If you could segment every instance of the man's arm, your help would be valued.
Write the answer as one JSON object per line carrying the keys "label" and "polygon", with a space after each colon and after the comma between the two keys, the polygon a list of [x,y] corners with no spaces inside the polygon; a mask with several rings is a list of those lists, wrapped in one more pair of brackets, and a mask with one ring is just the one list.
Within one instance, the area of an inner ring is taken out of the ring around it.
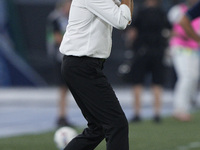
{"label": "man's arm", "polygon": [[184,15],[180,21],[180,24],[183,28],[188,36],[193,39],[199,43],[200,43],[200,37],[194,30],[191,25],[191,22],[189,18],[185,15]]}
{"label": "man's arm", "polygon": [[120,6],[117,5],[115,1],[111,0],[85,0],[85,4],[88,9],[89,10],[97,16],[114,27],[121,30],[125,29],[129,23],[130,23],[132,18],[131,19],[132,13],[131,15],[132,10],[129,8],[132,8],[133,3],[131,1],[133,0],[122,0],[125,1],[123,2],[128,4],[121,4]]}
{"label": "man's arm", "polygon": [[121,4],[125,4],[126,5],[130,8],[131,14],[131,19],[132,17],[134,7],[134,3],[133,0],[122,0],[121,3]]}
{"label": "man's arm", "polygon": [[196,4],[190,9],[188,11],[182,18],[180,21],[180,25],[182,26],[185,31],[187,35],[196,41],[200,43],[200,37],[194,30],[191,25],[191,21],[200,16],[200,1]]}

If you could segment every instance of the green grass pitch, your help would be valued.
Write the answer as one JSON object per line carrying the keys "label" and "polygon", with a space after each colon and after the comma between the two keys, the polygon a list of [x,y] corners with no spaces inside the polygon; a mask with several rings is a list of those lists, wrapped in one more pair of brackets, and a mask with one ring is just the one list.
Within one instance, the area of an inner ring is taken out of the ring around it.
{"label": "green grass pitch", "polygon": [[[130,146],[130,150],[200,150],[200,111],[197,112],[192,115],[193,120],[190,122],[181,122],[177,121],[170,117],[163,119],[162,123],[158,124],[155,123],[150,120],[147,120],[140,123],[130,124],[129,127]],[[28,135],[6,138],[0,138],[0,150],[57,150],[57,149],[53,141],[53,136],[55,131],[50,131],[46,133]],[[94,150],[106,150],[105,141],[104,141]],[[78,132],[81,132],[82,129],[77,129]]]}

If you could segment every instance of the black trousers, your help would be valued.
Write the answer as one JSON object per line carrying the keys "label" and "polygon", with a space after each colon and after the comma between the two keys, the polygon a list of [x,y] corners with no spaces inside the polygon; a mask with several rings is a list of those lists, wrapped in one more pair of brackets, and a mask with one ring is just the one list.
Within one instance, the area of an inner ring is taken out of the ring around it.
{"label": "black trousers", "polygon": [[62,66],[61,72],[63,77],[73,96],[76,102],[81,110],[83,115],[88,122],[88,126],[81,134],[76,137],[66,146],[64,150],[94,150],[97,145],[105,138],[107,145],[107,150],[129,150],[128,137],[128,123],[124,113],[115,94],[113,90],[102,71],[104,62],[104,60],[96,58],[86,57],[64,56]]}

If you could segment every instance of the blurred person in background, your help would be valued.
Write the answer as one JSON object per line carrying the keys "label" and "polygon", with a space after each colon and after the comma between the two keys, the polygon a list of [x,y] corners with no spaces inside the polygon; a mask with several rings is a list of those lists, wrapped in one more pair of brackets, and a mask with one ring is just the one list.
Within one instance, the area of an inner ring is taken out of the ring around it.
{"label": "blurred person in background", "polygon": [[62,78],[60,68],[61,70],[61,64],[63,56],[59,51],[59,47],[61,42],[68,23],[69,13],[70,8],[71,4],[71,0],[59,0],[56,5],[56,7],[54,11],[49,14],[48,18],[47,29],[47,44],[48,52],[50,56],[53,60],[55,64],[56,79],[57,83],[59,86],[59,97],[58,104],[59,112],[57,122],[58,127],[65,126],[72,126],[72,125],[67,118],[67,101],[68,103],[67,95],[69,91]]}
{"label": "blurred person in background", "polygon": [[[199,46],[198,42],[200,42],[199,36],[197,36],[197,41],[193,40],[191,37],[186,34],[184,30],[181,26],[180,24],[180,20],[191,6],[192,6],[198,1],[196,0],[188,0],[184,3],[183,3],[173,6],[170,10],[168,16],[170,21],[173,25],[173,30],[172,37],[170,41],[170,43],[172,58],[174,66],[177,76],[177,81],[175,86],[174,101],[174,107],[173,116],[177,119],[181,121],[189,121],[191,120],[190,109],[191,105],[191,101],[195,98],[197,90],[199,79],[200,63],[199,50]],[[192,28],[195,32],[200,33],[200,18],[193,20],[191,23]],[[190,12],[186,14],[185,19],[189,20],[195,18],[191,16],[190,17],[191,10]],[[181,24],[185,25],[186,26],[185,20],[181,22],[185,22]],[[196,10],[200,11],[200,8]]]}
{"label": "blurred person in background", "polygon": [[135,18],[133,18],[133,22],[131,26],[125,33],[125,42],[134,52],[131,76],[133,83],[133,88],[134,102],[133,106],[134,110],[134,115],[130,121],[133,122],[137,122],[141,121],[140,111],[141,109],[141,95],[143,91],[144,83],[145,78],[148,73],[151,73],[152,77],[152,87],[154,98],[154,115],[153,120],[157,123],[161,121],[160,115],[161,103],[162,88],[163,80],[163,74],[164,68],[163,63],[163,59],[166,47],[168,46],[167,38],[167,34],[171,27],[166,15],[160,7],[160,0],[144,0],[144,7],[140,10],[138,12]]}

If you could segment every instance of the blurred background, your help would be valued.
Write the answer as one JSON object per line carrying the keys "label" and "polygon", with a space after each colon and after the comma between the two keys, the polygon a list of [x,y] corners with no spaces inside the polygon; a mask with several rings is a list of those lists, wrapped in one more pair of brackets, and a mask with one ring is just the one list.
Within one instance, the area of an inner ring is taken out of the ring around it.
{"label": "blurred background", "polygon": [[[57,0],[0,0],[0,120],[0,136],[7,136],[29,132],[33,132],[55,128],[55,120],[57,116],[57,100],[59,95],[56,80],[55,64],[52,58],[48,56],[48,52],[46,44],[46,28],[48,15],[54,10]],[[127,58],[127,49],[124,43],[124,31],[113,29],[113,43],[111,56],[106,62],[104,71],[116,91],[117,95],[121,101],[123,107],[128,118],[132,117],[132,109],[130,105],[132,97],[131,88],[130,89],[131,84],[124,79],[124,73],[126,73],[126,68],[122,68],[120,67]],[[165,62],[164,91],[163,101],[166,104],[162,111],[162,115],[170,115],[172,110],[172,94],[176,80],[176,75],[172,64],[170,58],[166,56]],[[70,102],[69,115],[69,120],[76,125],[84,125],[85,122],[71,95],[69,95]],[[176,4],[185,1],[183,0],[162,0],[162,9],[167,13],[172,6]],[[147,89],[144,95],[147,106],[152,105],[151,98],[148,89]],[[134,0],[135,4],[135,14],[142,4],[143,0]],[[146,108],[146,111],[142,112],[142,116],[150,117],[153,113],[151,109]],[[145,82],[148,88],[150,77]]]}

